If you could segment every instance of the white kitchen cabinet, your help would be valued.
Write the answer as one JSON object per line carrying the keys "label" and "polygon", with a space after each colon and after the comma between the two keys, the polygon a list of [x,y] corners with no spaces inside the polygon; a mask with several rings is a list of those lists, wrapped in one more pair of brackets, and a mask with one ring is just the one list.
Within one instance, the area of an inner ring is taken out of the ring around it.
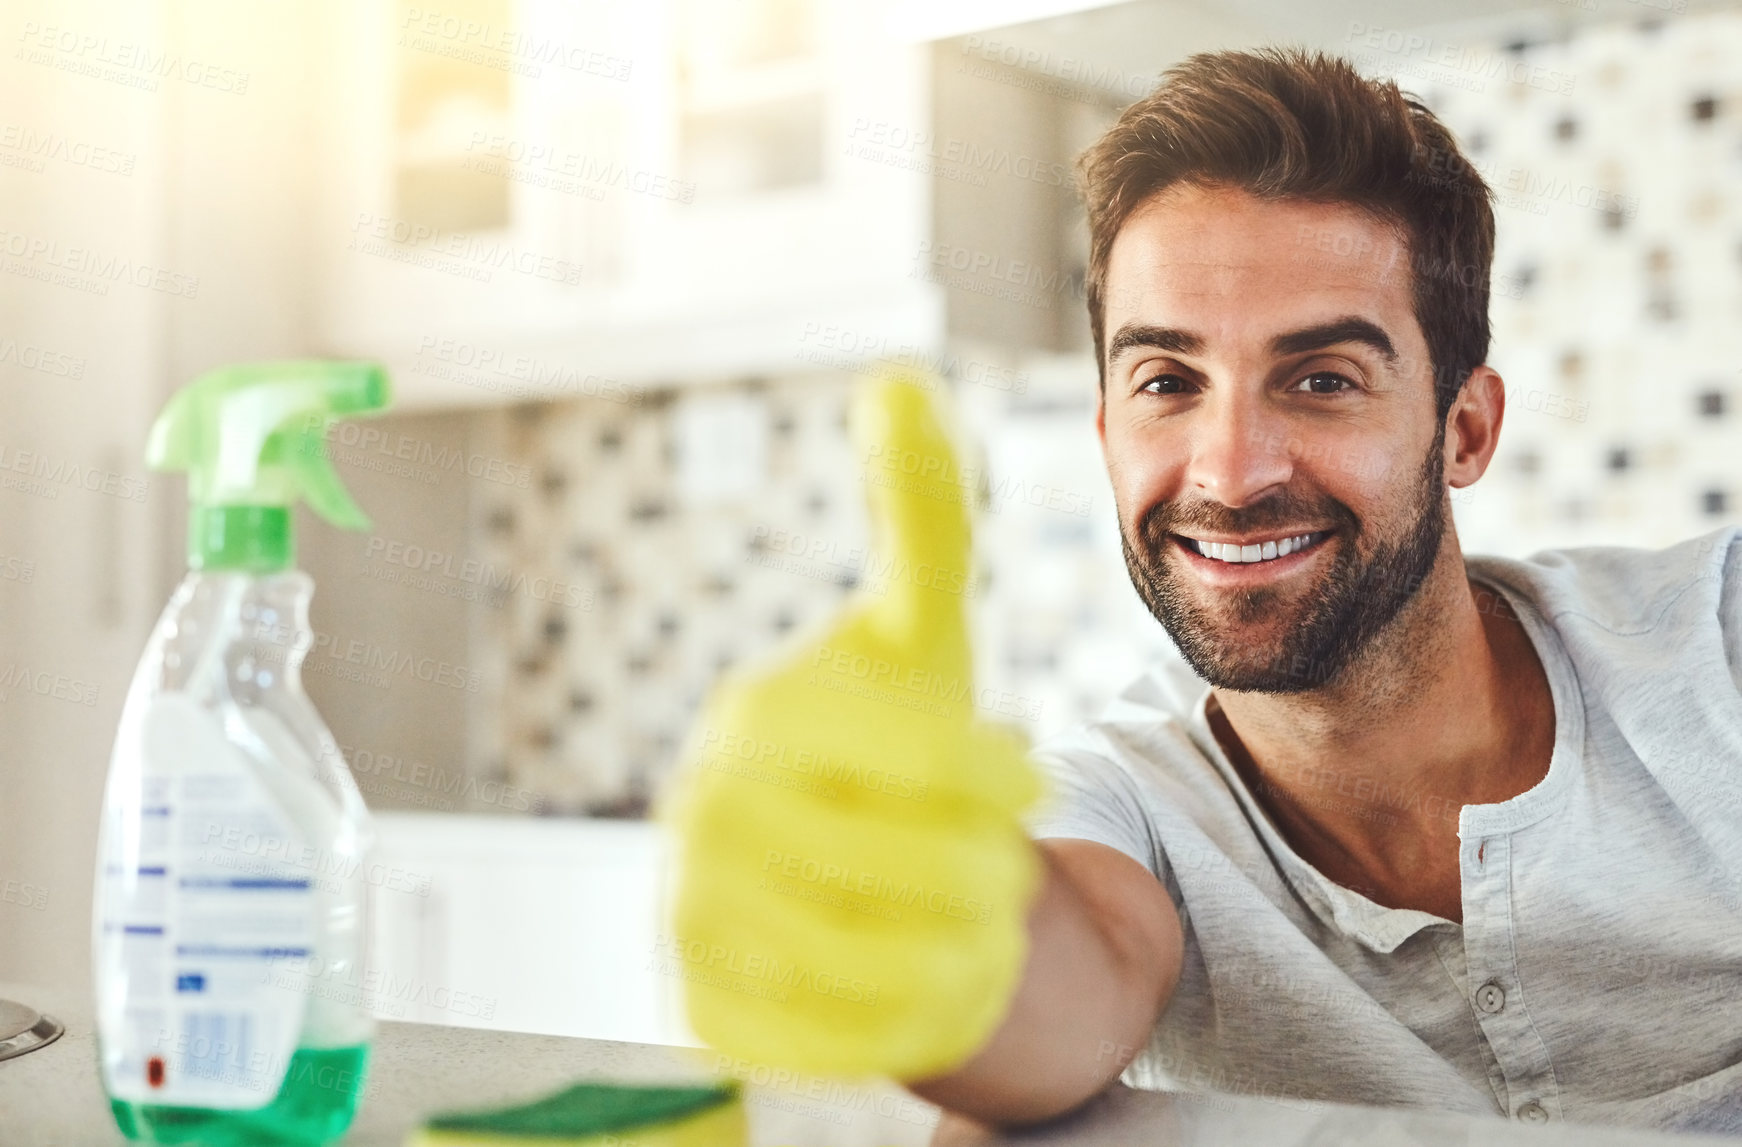
{"label": "white kitchen cabinet", "polygon": [[[315,228],[313,326],[328,352],[383,358],[394,372],[402,405],[452,405],[596,393],[610,380],[625,389],[790,369],[818,330],[837,326],[894,344],[936,345],[943,336],[942,290],[913,273],[930,232],[931,180],[913,169],[928,153],[927,45],[891,37],[875,5],[770,3],[775,17],[807,13],[814,26],[806,42],[735,52],[701,7],[671,0],[632,5],[544,1],[478,6],[475,20],[373,0],[325,12],[334,58],[314,125],[324,180]],[[424,186],[445,165],[452,182],[446,198]]]}
{"label": "white kitchen cabinet", "polygon": [[662,830],[651,822],[375,813],[378,842],[372,871],[376,910],[373,949],[359,984],[377,1018],[663,1044],[700,1046],[682,1018],[680,981],[656,972],[668,846]]}

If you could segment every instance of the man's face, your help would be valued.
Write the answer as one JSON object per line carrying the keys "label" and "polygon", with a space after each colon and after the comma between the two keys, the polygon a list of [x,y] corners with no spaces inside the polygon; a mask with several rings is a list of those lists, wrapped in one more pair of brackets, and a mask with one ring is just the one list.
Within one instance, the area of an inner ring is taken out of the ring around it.
{"label": "man's face", "polygon": [[[1197,673],[1215,687],[1287,694],[1331,684],[1409,601],[1436,563],[1445,526],[1444,425],[1436,418],[1429,353],[1413,311],[1407,242],[1395,229],[1348,205],[1259,200],[1240,190],[1175,186],[1148,201],[1126,220],[1110,251],[1105,292],[1106,381],[1098,422],[1134,587]],[[1244,562],[1204,555],[1191,540],[1237,545]]]}

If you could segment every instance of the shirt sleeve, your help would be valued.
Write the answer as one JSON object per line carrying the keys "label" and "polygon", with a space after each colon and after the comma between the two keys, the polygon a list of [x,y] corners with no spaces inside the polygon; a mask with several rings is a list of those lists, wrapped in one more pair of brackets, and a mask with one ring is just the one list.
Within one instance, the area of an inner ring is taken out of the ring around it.
{"label": "shirt sleeve", "polygon": [[1118,763],[1100,754],[1079,749],[1038,749],[1031,757],[1048,781],[1048,797],[1025,817],[1025,826],[1032,839],[1067,838],[1089,840],[1111,847],[1140,863],[1167,888],[1177,907],[1182,900],[1133,777]]}

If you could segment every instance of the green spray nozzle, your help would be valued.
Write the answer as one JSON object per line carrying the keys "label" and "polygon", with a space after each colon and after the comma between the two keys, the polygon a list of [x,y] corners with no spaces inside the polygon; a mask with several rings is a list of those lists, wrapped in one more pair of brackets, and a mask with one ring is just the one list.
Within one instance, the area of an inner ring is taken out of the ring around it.
{"label": "green spray nozzle", "polygon": [[203,375],[174,394],[151,428],[146,450],[147,465],[160,471],[186,470],[189,476],[189,564],[195,569],[238,569],[261,573],[290,567],[294,558],[291,507],[301,498],[331,523],[347,529],[367,529],[369,520],[349,496],[326,455],[325,435],[328,424],[336,418],[380,412],[390,403],[386,370],[372,363],[309,360],[239,365],[219,368]]}

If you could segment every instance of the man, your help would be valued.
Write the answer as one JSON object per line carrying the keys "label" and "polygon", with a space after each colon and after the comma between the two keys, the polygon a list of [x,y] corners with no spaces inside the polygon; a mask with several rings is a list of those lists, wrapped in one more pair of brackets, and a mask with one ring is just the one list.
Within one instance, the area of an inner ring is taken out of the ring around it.
{"label": "man", "polygon": [[1132,1085],[1499,1113],[1530,1122],[1565,1120],[1742,1132],[1742,550],[1731,527],[1658,552],[1604,548],[1539,553],[1527,562],[1461,555],[1446,492],[1478,480],[1498,445],[1505,388],[1486,360],[1493,225],[1488,189],[1428,110],[1333,58],[1269,51],[1197,55],[1170,71],[1154,94],[1131,107],[1082,160],[1092,242],[1088,298],[1102,385],[1097,418],[1132,582],[1184,657],[1133,685],[1102,719],[1040,748],[1057,797],[1028,821],[1048,871],[1029,918],[1030,957],[1008,1013],[984,1048],[957,1070],[910,1086],[947,1108],[989,1123],[1019,1122],[1069,1108],[1121,1075]]}
{"label": "man", "polygon": [[947,704],[970,675],[964,610],[938,573],[968,568],[965,514],[950,452],[915,388],[873,391],[858,419],[874,516],[909,576],[870,597],[765,673],[728,682],[697,736],[704,750],[676,820],[685,843],[675,921],[695,1030],[725,1053],[831,1073],[884,1072],[965,1120],[1016,1125],[1069,1111],[1112,1084],[1496,1113],[1515,1119],[1742,1131],[1742,549],[1732,527],[1656,552],[1596,547],[1512,560],[1461,555],[1447,493],[1479,479],[1499,442],[1505,386],[1486,361],[1493,226],[1488,189],[1429,111],[1333,58],[1274,52],[1196,55],[1125,113],[1083,161],[1091,240],[1088,299],[1101,376],[1098,423],[1133,584],[1183,655],[1129,688],[1104,717],[1038,749],[1053,794],[1035,808],[1023,756]]}

